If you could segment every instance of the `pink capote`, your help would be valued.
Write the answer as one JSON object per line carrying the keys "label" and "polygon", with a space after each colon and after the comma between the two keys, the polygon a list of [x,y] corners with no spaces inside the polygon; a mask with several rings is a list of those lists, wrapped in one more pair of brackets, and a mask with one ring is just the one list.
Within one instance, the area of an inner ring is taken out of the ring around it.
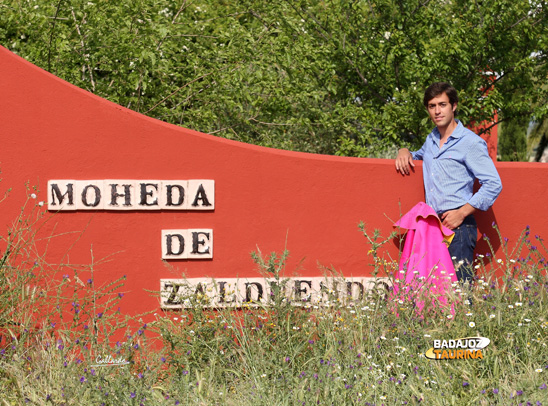
{"label": "pink capote", "polygon": [[[446,307],[447,303],[445,292],[451,288],[451,283],[457,281],[453,264],[447,247],[453,239],[454,233],[443,225],[433,209],[424,202],[420,202],[393,225],[408,230],[399,266],[399,274],[395,281],[394,296],[404,296],[415,302],[419,315],[424,307],[424,301],[416,298],[418,292],[428,290],[434,306],[441,305]],[[399,287],[404,288],[406,295],[398,294]],[[450,313],[454,313],[453,308]]]}

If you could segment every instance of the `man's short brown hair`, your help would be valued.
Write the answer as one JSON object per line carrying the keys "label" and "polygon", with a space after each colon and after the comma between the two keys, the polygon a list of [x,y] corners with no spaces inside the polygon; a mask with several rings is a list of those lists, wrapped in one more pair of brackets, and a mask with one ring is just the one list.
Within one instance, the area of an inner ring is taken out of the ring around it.
{"label": "man's short brown hair", "polygon": [[444,82],[435,82],[429,86],[426,90],[424,94],[423,103],[426,108],[428,107],[428,103],[434,98],[439,96],[444,93],[447,95],[452,106],[458,103],[458,95],[456,90],[453,86],[448,83]]}

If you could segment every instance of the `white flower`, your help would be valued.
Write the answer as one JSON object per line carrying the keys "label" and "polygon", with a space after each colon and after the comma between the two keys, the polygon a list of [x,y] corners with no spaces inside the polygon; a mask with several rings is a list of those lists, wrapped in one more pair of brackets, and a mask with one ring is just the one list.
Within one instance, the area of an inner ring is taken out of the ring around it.
{"label": "white flower", "polygon": [[467,314],[466,312],[466,316],[471,316],[474,314],[472,312],[468,312]]}
{"label": "white flower", "polygon": [[450,319],[454,316],[451,315],[447,315],[447,318]]}
{"label": "white flower", "polygon": [[544,371],[540,368],[539,368],[534,371],[538,373],[540,373]]}
{"label": "white flower", "polygon": [[470,322],[469,325],[470,328],[474,328],[475,326],[475,322]]}
{"label": "white flower", "polygon": [[387,398],[384,396],[380,396],[379,399],[384,400]]}
{"label": "white flower", "polygon": [[37,195],[33,193],[29,196],[33,199],[36,199]]}
{"label": "white flower", "polygon": [[492,314],[489,316],[491,319],[496,317],[496,315],[494,314]]}
{"label": "white flower", "polygon": [[474,267],[476,270],[480,268],[480,267],[479,263],[478,265],[475,265]]}
{"label": "white flower", "polygon": [[516,302],[515,305],[518,306],[522,306],[522,303],[520,302]]}
{"label": "white flower", "polygon": [[503,260],[502,259],[498,259],[497,262],[497,263],[502,264],[503,262]]}
{"label": "white flower", "polygon": [[265,378],[267,375],[263,373],[261,376],[263,378]]}
{"label": "white flower", "polygon": [[518,322],[518,326],[521,327],[522,325],[521,321],[519,324]]}
{"label": "white flower", "polygon": [[37,204],[41,207],[44,205],[44,201],[41,201]]}
{"label": "white flower", "polygon": [[512,309],[515,307],[512,305],[508,305],[508,308]]}
{"label": "white flower", "polygon": [[524,319],[524,321],[528,323],[532,321],[529,319]]}
{"label": "white flower", "polygon": [[430,337],[432,336],[428,334],[424,334],[424,337]]}

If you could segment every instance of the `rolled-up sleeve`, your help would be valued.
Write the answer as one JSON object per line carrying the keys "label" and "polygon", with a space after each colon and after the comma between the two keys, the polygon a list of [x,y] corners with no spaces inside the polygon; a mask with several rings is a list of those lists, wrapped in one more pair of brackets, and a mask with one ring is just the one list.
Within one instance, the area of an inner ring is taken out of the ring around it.
{"label": "rolled-up sleeve", "polygon": [[484,211],[488,210],[492,206],[502,190],[502,182],[493,162],[488,153],[486,141],[478,137],[471,145],[466,156],[466,165],[468,168],[478,180],[481,186],[477,192],[471,197],[468,203],[477,209]]}

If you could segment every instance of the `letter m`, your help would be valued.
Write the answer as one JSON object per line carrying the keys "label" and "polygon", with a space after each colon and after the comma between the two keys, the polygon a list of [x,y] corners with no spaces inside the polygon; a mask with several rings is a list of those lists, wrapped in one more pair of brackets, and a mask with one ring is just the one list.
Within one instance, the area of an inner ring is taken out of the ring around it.
{"label": "letter m", "polygon": [[48,181],[48,210],[75,210],[76,208],[74,202],[74,181]]}

